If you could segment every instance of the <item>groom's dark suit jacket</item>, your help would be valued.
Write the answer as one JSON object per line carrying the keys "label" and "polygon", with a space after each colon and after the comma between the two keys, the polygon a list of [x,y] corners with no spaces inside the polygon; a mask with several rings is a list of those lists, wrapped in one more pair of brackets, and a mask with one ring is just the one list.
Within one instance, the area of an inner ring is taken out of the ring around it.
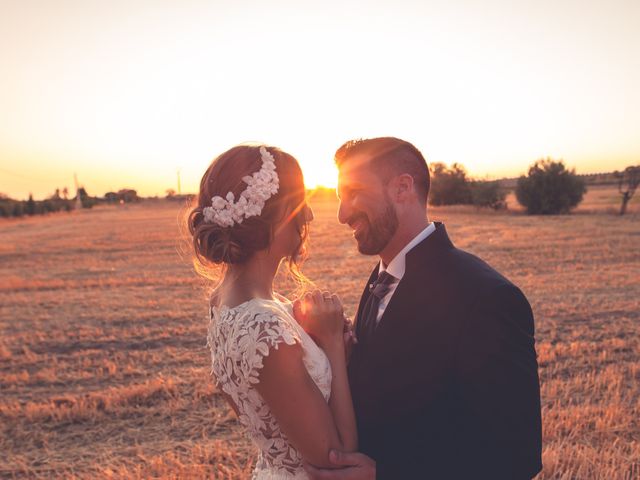
{"label": "groom's dark suit jacket", "polygon": [[[437,222],[435,231],[407,254],[405,274],[388,304],[373,336],[354,347],[348,369],[358,427],[360,451],[377,460],[378,479],[529,479],[541,470],[541,423],[539,381],[534,343],[534,322],[530,305],[521,291],[508,280],[480,259],[455,247],[450,241],[443,224]],[[360,314],[370,292],[365,288],[358,310]],[[366,285],[378,277],[377,267]]]}

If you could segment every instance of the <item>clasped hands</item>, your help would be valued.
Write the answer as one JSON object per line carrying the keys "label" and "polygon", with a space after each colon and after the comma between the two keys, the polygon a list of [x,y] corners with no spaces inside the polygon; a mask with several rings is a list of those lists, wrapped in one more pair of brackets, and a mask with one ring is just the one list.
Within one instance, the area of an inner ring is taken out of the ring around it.
{"label": "clasped hands", "polygon": [[327,291],[313,290],[293,302],[293,310],[295,319],[320,347],[324,348],[332,343],[341,341],[344,346],[347,360],[352,348],[357,341],[353,329],[353,323],[344,313],[343,306],[338,296]]}

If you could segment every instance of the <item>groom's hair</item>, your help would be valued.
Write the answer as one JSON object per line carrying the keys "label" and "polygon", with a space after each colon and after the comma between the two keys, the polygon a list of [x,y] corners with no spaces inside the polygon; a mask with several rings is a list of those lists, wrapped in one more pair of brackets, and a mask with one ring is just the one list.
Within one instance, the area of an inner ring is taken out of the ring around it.
{"label": "groom's hair", "polygon": [[418,149],[409,142],[393,137],[378,137],[380,138],[348,140],[335,152],[335,162],[339,169],[350,157],[360,154],[367,154],[371,156],[368,167],[380,178],[384,185],[387,185],[391,178],[403,174],[408,174],[413,178],[415,189],[419,199],[426,205],[430,186],[430,175],[426,160]]}

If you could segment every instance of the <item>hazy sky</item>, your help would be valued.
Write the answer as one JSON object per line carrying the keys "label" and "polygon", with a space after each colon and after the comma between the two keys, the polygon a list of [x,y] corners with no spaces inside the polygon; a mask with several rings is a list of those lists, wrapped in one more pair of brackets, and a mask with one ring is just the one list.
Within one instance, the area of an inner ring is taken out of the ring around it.
{"label": "hazy sky", "polygon": [[135,188],[144,195],[163,194],[167,188],[176,188],[176,170],[181,169],[182,191],[195,191],[204,169],[215,156],[237,143],[253,140],[277,145],[295,155],[302,163],[308,185],[336,183],[332,154],[345,139],[393,134],[413,142],[430,161],[462,162],[473,176],[515,176],[525,172],[529,164],[543,155],[562,159],[582,173],[609,171],[640,162],[640,0],[430,1],[228,1],[0,0],[0,192],[24,199],[31,190],[38,199],[66,185],[72,189],[74,171],[91,195],[101,195],[110,189]]}

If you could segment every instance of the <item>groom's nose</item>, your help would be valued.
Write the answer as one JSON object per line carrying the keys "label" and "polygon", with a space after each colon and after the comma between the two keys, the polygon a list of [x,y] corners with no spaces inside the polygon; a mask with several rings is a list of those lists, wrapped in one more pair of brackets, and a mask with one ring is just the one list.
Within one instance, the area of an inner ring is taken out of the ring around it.
{"label": "groom's nose", "polygon": [[346,204],[348,203],[340,199],[339,203],[338,212],[338,220],[340,224],[345,224],[350,217],[352,212],[352,209]]}

